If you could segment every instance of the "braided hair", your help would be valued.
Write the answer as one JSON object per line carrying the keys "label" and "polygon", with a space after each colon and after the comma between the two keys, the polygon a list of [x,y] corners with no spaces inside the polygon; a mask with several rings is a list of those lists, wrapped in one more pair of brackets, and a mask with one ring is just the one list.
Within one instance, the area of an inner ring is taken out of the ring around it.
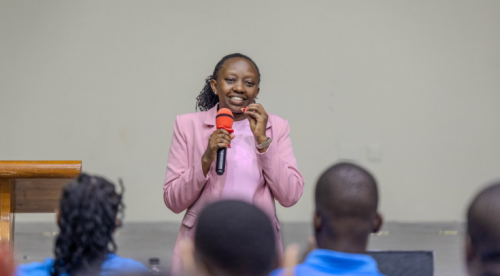
{"label": "braided hair", "polygon": [[196,109],[199,109],[201,111],[206,111],[210,109],[216,105],[219,101],[219,99],[212,89],[210,83],[211,80],[217,80],[219,72],[223,65],[225,61],[231,58],[242,58],[246,59],[252,63],[255,67],[257,71],[258,75],[258,81],[260,84],[260,72],[256,64],[252,59],[245,55],[238,53],[232,53],[234,54],[227,55],[220,60],[215,67],[213,74],[207,77],[205,81],[205,84],[199,95],[197,96]]}
{"label": "braided hair", "polygon": [[64,187],[60,203],[59,224],[60,232],[56,239],[54,252],[55,260],[51,276],[66,274],[73,276],[86,275],[98,275],[107,254],[116,252],[117,247],[113,239],[113,233],[116,227],[116,220],[119,214],[122,219],[124,206],[122,202],[123,186],[120,180],[122,193],[118,194],[115,190],[115,185],[103,178],[82,173],[79,177]]}

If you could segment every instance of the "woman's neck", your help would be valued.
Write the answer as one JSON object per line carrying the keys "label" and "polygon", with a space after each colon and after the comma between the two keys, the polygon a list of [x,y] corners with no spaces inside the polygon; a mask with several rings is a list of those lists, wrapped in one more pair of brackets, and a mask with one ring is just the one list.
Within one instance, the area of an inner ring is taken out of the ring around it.
{"label": "woman's neck", "polygon": [[235,113],[237,114],[233,114],[234,118],[234,121],[241,121],[246,119],[246,115],[243,113]]}

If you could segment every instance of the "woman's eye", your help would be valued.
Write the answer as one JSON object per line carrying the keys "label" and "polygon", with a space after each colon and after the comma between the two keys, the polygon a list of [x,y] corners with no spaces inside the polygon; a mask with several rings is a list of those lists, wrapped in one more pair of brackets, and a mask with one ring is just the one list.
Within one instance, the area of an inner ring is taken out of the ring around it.
{"label": "woman's eye", "polygon": [[249,81],[248,81],[245,83],[249,86],[253,86],[255,84],[253,82]]}
{"label": "woman's eye", "polygon": [[235,81],[236,80],[232,78],[228,78],[227,80],[226,78],[226,81],[231,83]]}

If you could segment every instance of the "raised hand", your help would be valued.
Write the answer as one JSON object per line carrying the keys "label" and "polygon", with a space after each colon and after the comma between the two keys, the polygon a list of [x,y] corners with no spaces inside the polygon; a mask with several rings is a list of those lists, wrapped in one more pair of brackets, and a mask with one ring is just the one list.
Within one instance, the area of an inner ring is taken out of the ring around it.
{"label": "raised hand", "polygon": [[300,250],[300,246],[298,244],[294,243],[287,246],[284,252],[283,265],[284,272],[283,276],[293,276],[295,275],[294,270],[295,267],[298,263],[299,254]]}
{"label": "raised hand", "polygon": [[259,144],[264,143],[267,139],[266,132],[266,128],[268,120],[268,115],[267,113],[261,104],[255,103],[256,104],[251,104],[244,108],[242,110],[246,116],[249,121],[251,130],[254,136],[256,143]]}

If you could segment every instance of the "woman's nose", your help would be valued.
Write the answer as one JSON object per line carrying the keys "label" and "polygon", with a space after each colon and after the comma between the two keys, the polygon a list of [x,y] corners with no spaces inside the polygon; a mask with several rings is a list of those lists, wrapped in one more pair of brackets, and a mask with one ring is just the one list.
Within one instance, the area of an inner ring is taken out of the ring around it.
{"label": "woman's nose", "polygon": [[233,90],[237,92],[244,92],[244,86],[242,82],[236,82],[234,86],[233,85]]}

